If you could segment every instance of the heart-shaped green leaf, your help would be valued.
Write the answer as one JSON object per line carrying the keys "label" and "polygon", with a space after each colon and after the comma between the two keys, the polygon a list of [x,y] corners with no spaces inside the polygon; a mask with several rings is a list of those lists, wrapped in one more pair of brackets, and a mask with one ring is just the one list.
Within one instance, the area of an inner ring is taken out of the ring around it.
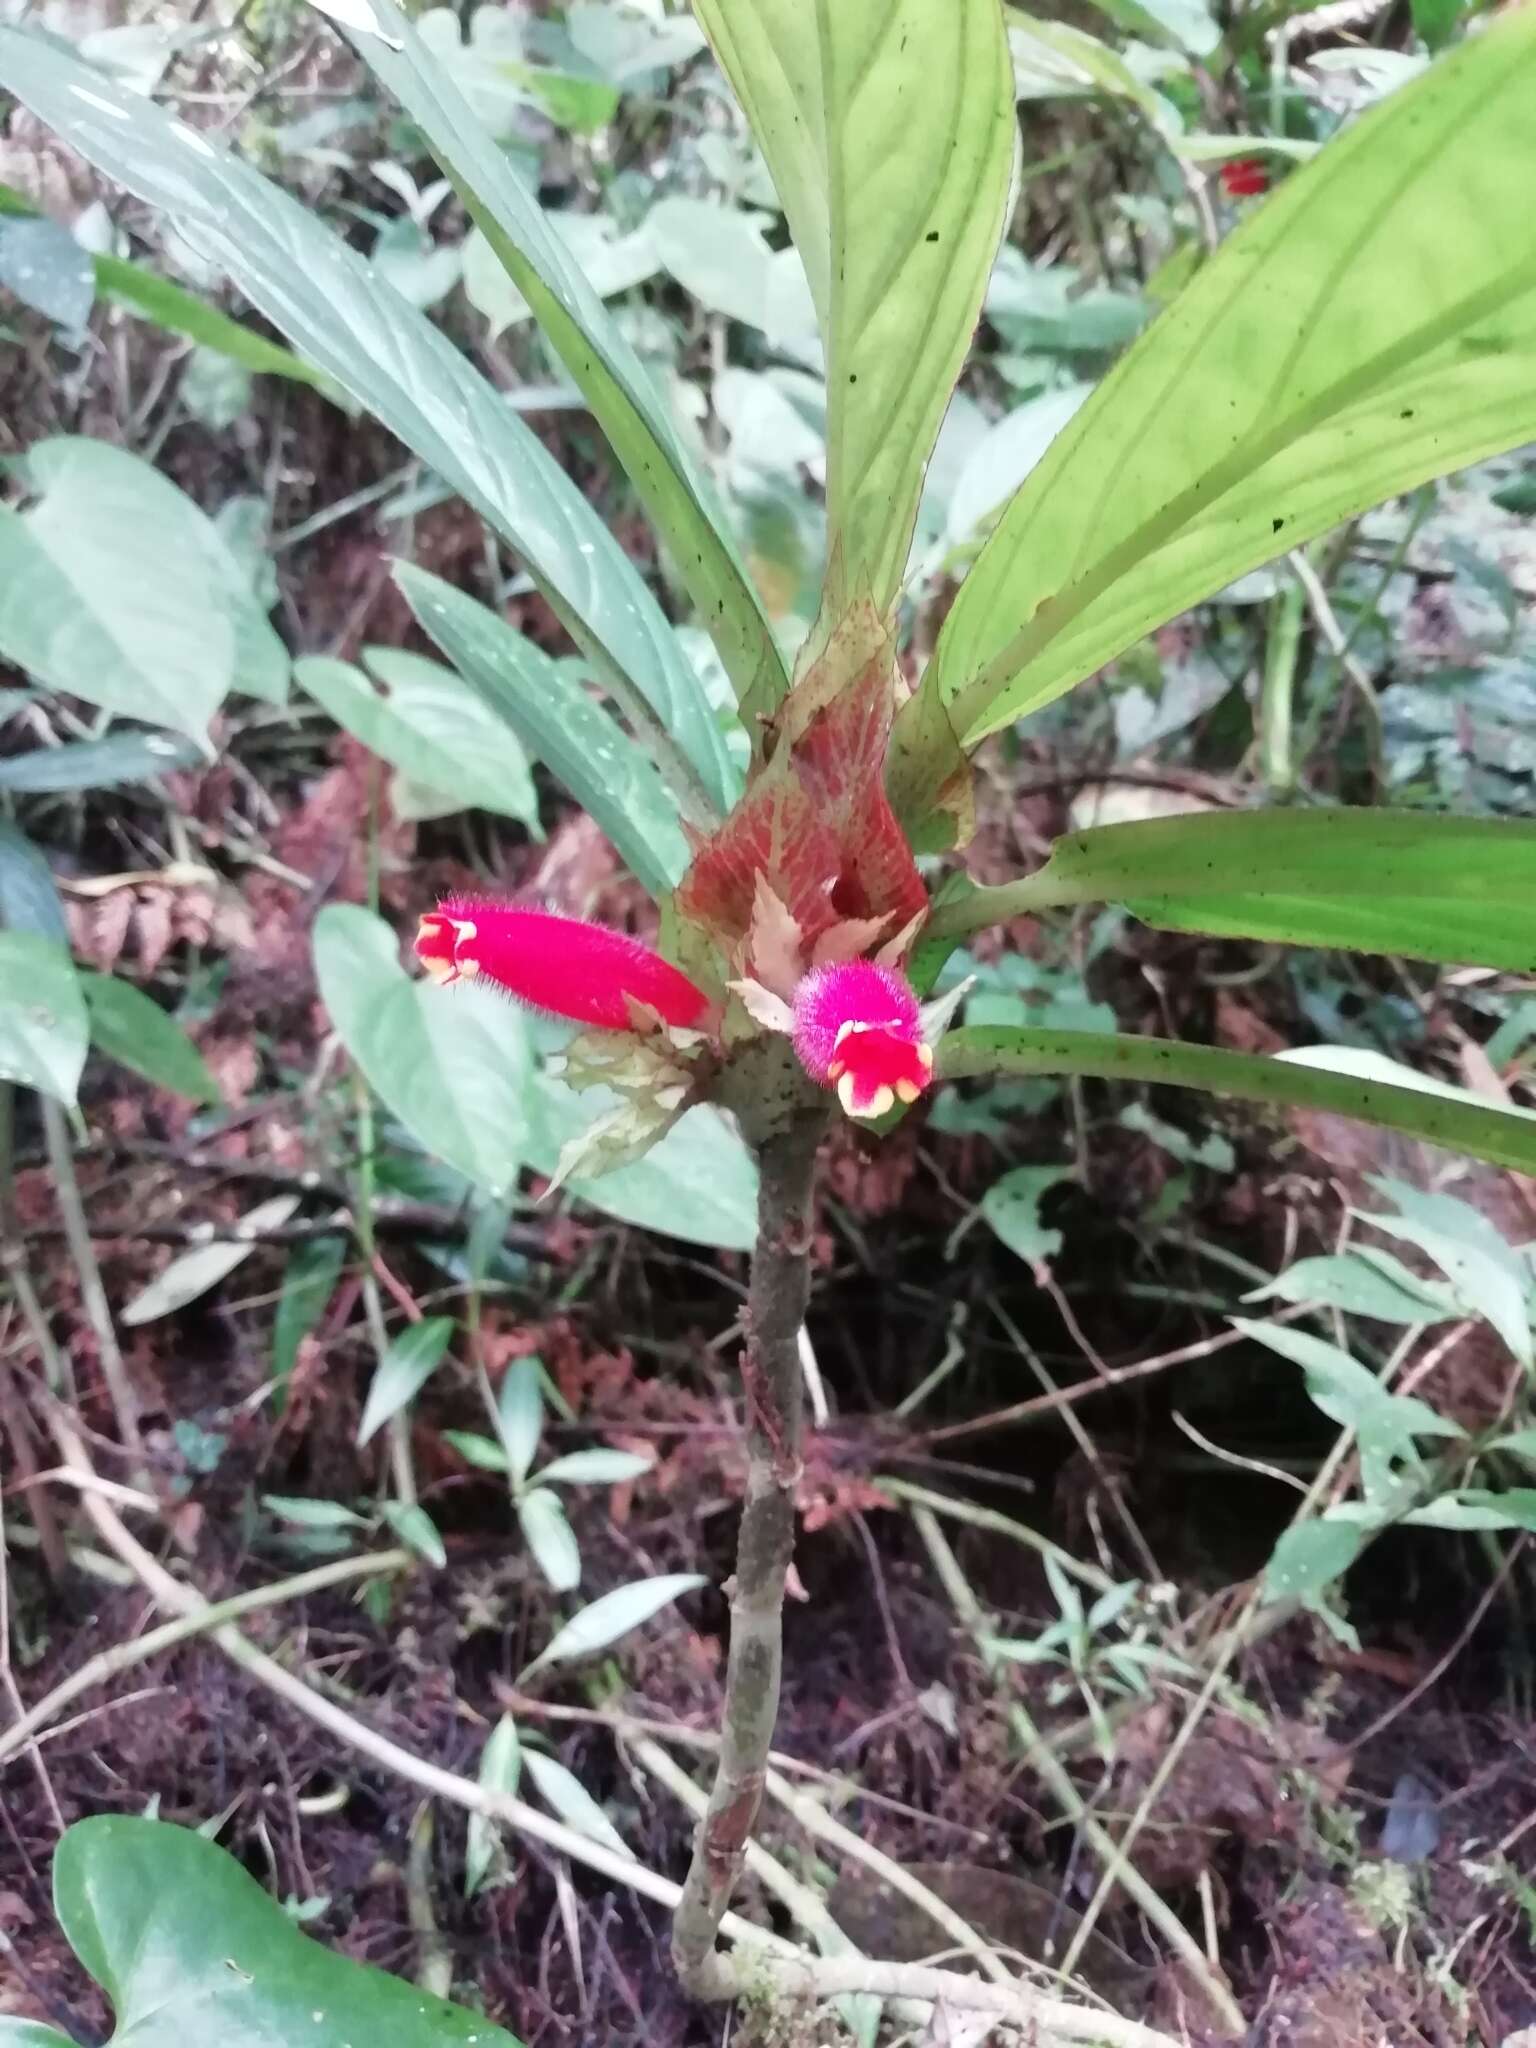
{"label": "heart-shaped green leaf", "polygon": [[376,1093],[425,1148],[480,1185],[499,1195],[514,1184],[527,1142],[528,1045],[521,1017],[511,1004],[486,990],[461,986],[445,991],[408,975],[400,965],[396,936],[383,921],[358,906],[330,905],[317,918],[313,947],[320,993],[345,1046]]}
{"label": "heart-shaped green leaf", "polygon": [[128,716],[144,718],[201,738],[213,713],[232,689],[278,701],[286,694],[288,658],[223,540],[207,516],[172,483],[135,455],[91,439],[60,436],[34,445],[26,457],[26,478],[36,498],[25,512],[0,507],[0,654],[49,685]]}
{"label": "heart-shaped green leaf", "polygon": [[[232,1856],[190,1830],[155,1821],[106,1815],[81,1821],[65,1832],[54,1857],[54,1899],[60,1924],[81,1962],[110,1997],[117,2021],[111,2042],[130,2048],[188,2048],[189,2043],[220,2044],[226,2048],[419,2048],[520,2048],[514,2037],[480,2016],[391,1975],[332,1953],[307,1936]],[[0,2019],[0,2048],[69,2048],[62,2034],[29,2022]]]}
{"label": "heart-shaped green leaf", "polygon": [[1149,631],[1262,562],[1388,497],[1536,435],[1536,268],[1527,215],[1536,173],[1536,14],[1511,9],[1347,129],[1254,211],[1127,354],[1021,488],[965,583],[938,639],[934,673],[967,743],[1054,699]]}

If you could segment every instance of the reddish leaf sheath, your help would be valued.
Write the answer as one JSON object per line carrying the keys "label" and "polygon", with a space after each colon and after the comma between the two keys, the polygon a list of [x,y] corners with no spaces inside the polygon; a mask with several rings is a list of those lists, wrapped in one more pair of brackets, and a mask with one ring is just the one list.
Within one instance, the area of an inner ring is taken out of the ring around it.
{"label": "reddish leaf sheath", "polygon": [[670,1026],[698,1027],[710,1007],[705,993],[675,967],[633,937],[582,921],[478,898],[453,896],[422,917],[414,949],[430,976],[441,984],[478,977],[528,1006],[600,1029],[633,1030],[632,1002],[654,1011]]}
{"label": "reddish leaf sheath", "polygon": [[823,965],[806,976],[796,989],[792,1007],[794,1048],[806,1072],[823,1086],[834,1086],[848,1115],[878,1118],[898,1102],[914,1103],[932,1080],[934,1053],[923,1039],[919,1007],[913,991],[899,973],[866,960]]}

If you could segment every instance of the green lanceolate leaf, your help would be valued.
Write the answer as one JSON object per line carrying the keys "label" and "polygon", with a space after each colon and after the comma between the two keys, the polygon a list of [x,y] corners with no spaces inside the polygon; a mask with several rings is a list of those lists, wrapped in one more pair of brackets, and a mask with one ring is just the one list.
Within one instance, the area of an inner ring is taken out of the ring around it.
{"label": "green lanceolate leaf", "polygon": [[32,930],[0,931],[0,1082],[17,1082],[73,1104],[88,1045],[87,1012],[75,970],[65,945]]}
{"label": "green lanceolate leaf", "polygon": [[944,891],[928,928],[928,936],[953,936],[1026,911],[1096,902],[1122,902],[1147,923],[1169,929],[1497,967],[1523,973],[1536,971],[1536,824],[1343,807],[1342,809],[1206,813],[1090,829],[1058,839],[1044,868],[1016,883],[981,889],[962,880]]}
{"label": "green lanceolate leaf", "polygon": [[460,808],[477,807],[512,817],[538,830],[537,800],[524,748],[510,727],[459,675],[435,662],[402,650],[372,647],[363,653],[368,673],[349,663],[324,657],[308,657],[295,664],[295,679],[339,724],[410,779],[457,801]]}
{"label": "green lanceolate leaf", "polygon": [[201,739],[214,712],[233,688],[279,702],[287,691],[287,655],[218,530],[195,503],[139,457],[91,438],[57,437],[34,444],[26,457],[25,477],[34,497],[25,512],[0,507],[0,654],[47,684],[127,716],[148,719]]}
{"label": "green lanceolate leaf", "polygon": [[1430,1090],[1363,1080],[1295,1062],[1147,1037],[1000,1027],[968,1027],[948,1034],[938,1045],[938,1068],[946,1079],[992,1076],[1074,1075],[1190,1088],[1284,1108],[1308,1108],[1356,1119],[1526,1173],[1536,1172],[1536,1119],[1453,1100]]}
{"label": "green lanceolate leaf", "polygon": [[161,1087],[195,1102],[215,1103],[220,1100],[219,1088],[197,1047],[176,1020],[143,991],[118,976],[83,972],[79,978],[89,1014],[91,1040],[100,1050]]}
{"label": "green lanceolate leaf", "polygon": [[330,905],[317,918],[313,943],[320,994],[348,1052],[385,1105],[426,1149],[480,1185],[499,1195],[513,1185],[527,1145],[529,1053],[521,1016],[511,1004],[476,987],[440,989],[408,975],[400,965],[397,937],[383,921],[358,906]]}
{"label": "green lanceolate leaf", "polygon": [[431,1317],[408,1326],[394,1340],[378,1366],[369,1389],[356,1439],[359,1447],[366,1445],[383,1425],[415,1398],[442,1360],[456,1325],[451,1317]]}
{"label": "green lanceolate leaf", "polygon": [[784,690],[783,666],[769,625],[709,488],[670,421],[659,392],[561,236],[473,111],[453,77],[392,0],[365,0],[378,32],[350,31],[359,54],[410,115],[589,404],[667,545],[680,577],[707,625],[739,697],[771,706]]}
{"label": "green lanceolate leaf", "polygon": [[924,469],[971,337],[1003,225],[1014,145],[1013,75],[997,0],[730,0],[697,0],[696,8],[763,149],[809,279],[827,355],[829,515],[833,550],[849,593],[870,591],[882,612],[894,596],[905,565]]}
{"label": "green lanceolate leaf", "polygon": [[436,577],[409,564],[398,564],[394,575],[418,622],[476,693],[549,769],[604,832],[633,873],[654,896],[676,885],[688,865],[688,850],[675,803],[649,758],[566,667],[557,664],[488,608]]}
{"label": "green lanceolate leaf", "polygon": [[937,677],[968,743],[1055,698],[1147,632],[1257,565],[1383,499],[1536,435],[1536,264],[1526,196],[1536,182],[1536,14],[1511,12],[1360,119],[1253,212],[1117,366],[1019,491],[963,586],[936,645]]}
{"label": "green lanceolate leaf", "polygon": [[[98,254],[87,258],[94,272],[95,291],[128,307],[157,326],[215,350],[253,372],[275,374],[329,391],[333,388],[323,374],[285,348],[226,315],[201,297],[135,262],[112,255]],[[36,209],[11,187],[0,184],[0,218],[36,218]]]}
{"label": "green lanceolate leaf", "polygon": [[[86,1819],[67,1830],[54,1857],[54,1899],[60,1924],[83,1965],[111,1999],[117,2023],[111,2041],[135,2048],[184,2048],[188,2042],[303,2043],[306,2048],[357,2048],[372,2041],[407,2048],[516,2048],[516,2039],[480,2015],[442,2000],[401,1979],[330,1952],[308,1937],[233,1857],[195,1832],[156,1821],[112,1816]],[[14,2022],[0,2021],[0,2040],[9,2048],[55,2039],[47,2029],[17,2035]]]}
{"label": "green lanceolate leaf", "polygon": [[707,697],[649,589],[594,509],[518,415],[441,333],[354,252],[276,185],[161,109],[35,35],[0,28],[0,82],[94,165],[149,203],[163,207],[305,355],[387,425],[519,552],[552,607],[632,714],[647,723],[647,737],[676,788],[702,816],[730,801],[739,779]]}
{"label": "green lanceolate leaf", "polygon": [[0,790],[28,794],[93,789],[151,779],[178,768],[191,767],[203,758],[202,748],[188,737],[122,728],[98,740],[67,742],[57,746],[39,747],[0,760]]}

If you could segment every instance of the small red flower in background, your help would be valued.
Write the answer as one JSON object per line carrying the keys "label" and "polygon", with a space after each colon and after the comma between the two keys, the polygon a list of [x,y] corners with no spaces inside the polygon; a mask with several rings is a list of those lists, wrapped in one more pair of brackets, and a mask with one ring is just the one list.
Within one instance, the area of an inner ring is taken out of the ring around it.
{"label": "small red flower in background", "polygon": [[525,1005],[600,1029],[631,1031],[637,1026],[636,1006],[656,1013],[669,1027],[698,1028],[710,1008],[709,998],[691,980],[653,950],[628,935],[570,918],[473,897],[450,897],[421,919],[414,950],[433,979],[442,984],[479,977]]}
{"label": "small red flower in background", "polygon": [[900,973],[869,961],[854,960],[816,967],[797,986],[791,1007],[793,1045],[805,1071],[823,1086],[835,1086],[844,1110],[851,1116],[879,1118],[900,1102],[913,1104],[933,1078],[933,1050],[924,1040],[920,1009],[914,993]]}
{"label": "small red flower in background", "polygon": [[1263,195],[1269,190],[1270,178],[1266,165],[1257,157],[1242,157],[1229,160],[1220,165],[1219,178],[1223,191],[1229,199],[1240,199]]}

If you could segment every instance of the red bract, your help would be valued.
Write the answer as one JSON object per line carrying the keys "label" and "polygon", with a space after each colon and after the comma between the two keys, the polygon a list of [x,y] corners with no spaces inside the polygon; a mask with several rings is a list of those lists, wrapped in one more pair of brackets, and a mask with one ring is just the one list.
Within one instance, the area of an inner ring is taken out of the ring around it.
{"label": "red bract", "polygon": [[844,1110],[852,1116],[880,1117],[898,1102],[914,1103],[932,1079],[934,1060],[931,1047],[924,1042],[918,1000],[899,972],[860,960],[823,966],[809,973],[797,988],[792,1006],[794,1047],[807,1074],[826,1087],[835,1085]]}
{"label": "red bract", "polygon": [[1245,157],[1228,160],[1220,166],[1219,176],[1223,191],[1229,199],[1237,199],[1262,195],[1268,190],[1270,181],[1267,168],[1259,158]]}
{"label": "red bract", "polygon": [[883,786],[892,715],[890,664],[877,657],[851,684],[810,717],[798,739],[782,742],[771,764],[716,833],[701,845],[678,894],[679,908],[730,950],[751,931],[759,875],[792,916],[808,949],[832,926],[846,920],[886,919],[893,934],[927,911],[927,893]]}
{"label": "red bract", "polygon": [[421,918],[415,952],[433,979],[444,984],[477,976],[526,1005],[591,1026],[622,1031],[636,1028],[632,1003],[656,1012],[666,1024],[683,1028],[699,1026],[710,1007],[705,993],[661,956],[630,936],[571,918],[472,897],[451,897]]}

